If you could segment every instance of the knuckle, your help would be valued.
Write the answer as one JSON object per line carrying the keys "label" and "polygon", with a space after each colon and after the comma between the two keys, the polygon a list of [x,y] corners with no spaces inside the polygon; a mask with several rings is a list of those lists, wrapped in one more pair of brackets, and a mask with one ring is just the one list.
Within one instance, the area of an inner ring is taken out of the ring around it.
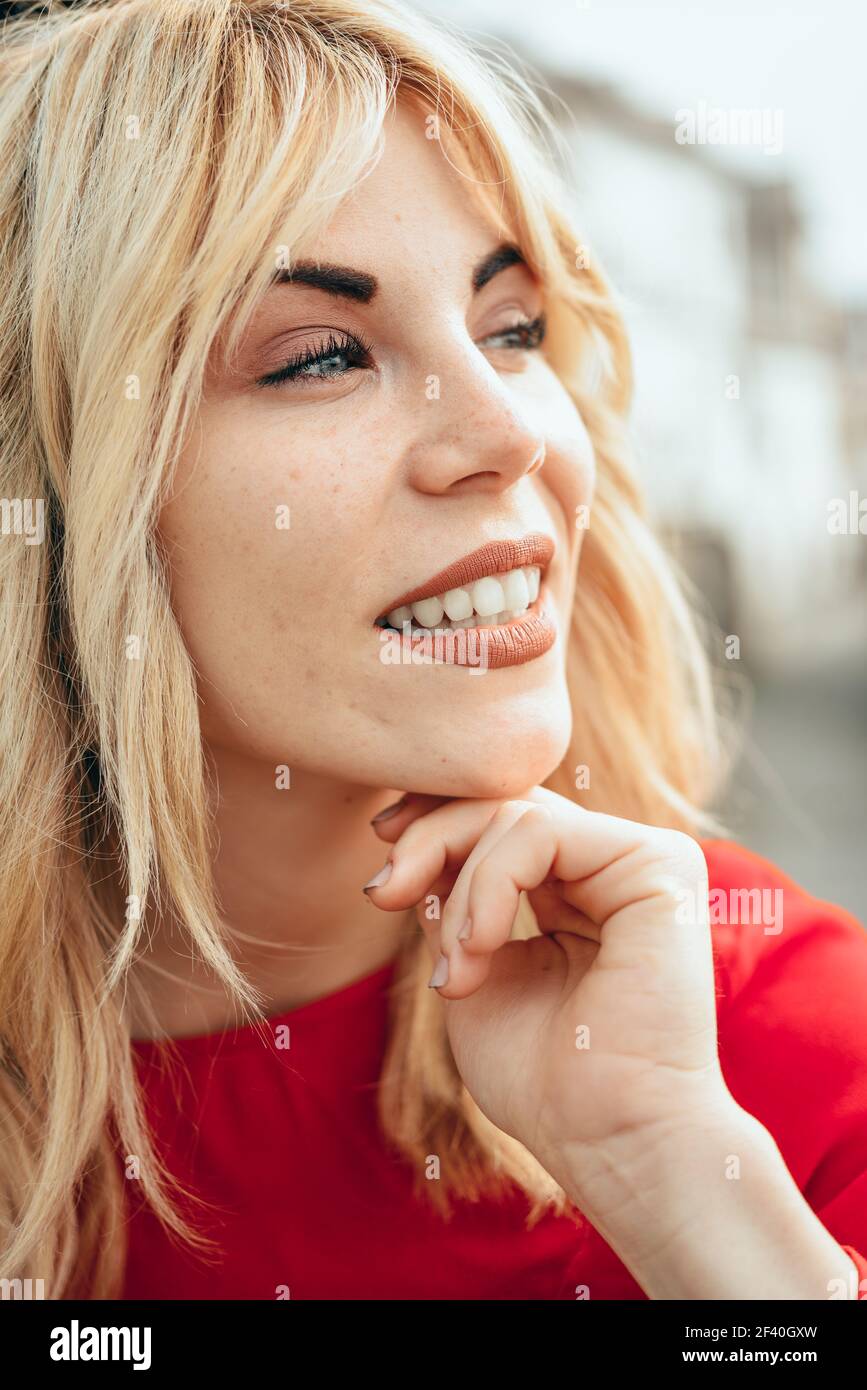
{"label": "knuckle", "polygon": [[551,817],[549,810],[533,802],[519,799],[514,799],[502,804],[493,819],[492,824],[510,829],[520,824],[522,828],[533,823],[533,819],[549,821]]}
{"label": "knuckle", "polygon": [[487,856],[476,864],[473,870],[468,887],[468,896],[485,895],[487,891],[499,884],[503,876],[503,867],[492,856]]}
{"label": "knuckle", "polygon": [[554,818],[552,811],[549,807],[540,805],[536,803],[529,803],[528,808],[522,817],[522,821],[526,822],[531,826],[548,826],[553,822]]}
{"label": "knuckle", "polygon": [[682,875],[692,878],[703,875],[707,870],[703,852],[697,840],[682,830],[667,830],[658,832],[657,844],[660,860],[674,875]]}

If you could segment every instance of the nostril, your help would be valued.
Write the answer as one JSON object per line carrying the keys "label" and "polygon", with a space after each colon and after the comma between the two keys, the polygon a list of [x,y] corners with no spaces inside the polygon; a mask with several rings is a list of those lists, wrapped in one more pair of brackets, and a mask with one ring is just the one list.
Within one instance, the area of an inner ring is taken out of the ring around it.
{"label": "nostril", "polygon": [[463,485],[471,486],[483,479],[489,479],[499,482],[501,476],[496,470],[481,470],[474,471],[466,476],[455,480],[450,487],[449,491],[460,490]]}

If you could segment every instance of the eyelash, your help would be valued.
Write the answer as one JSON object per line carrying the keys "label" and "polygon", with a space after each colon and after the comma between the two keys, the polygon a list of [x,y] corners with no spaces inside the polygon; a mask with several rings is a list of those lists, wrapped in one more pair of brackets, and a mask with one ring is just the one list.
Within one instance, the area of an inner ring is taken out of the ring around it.
{"label": "eyelash", "polygon": [[[256,384],[260,387],[277,387],[290,380],[306,384],[316,381],[336,379],[329,374],[305,376],[304,372],[309,368],[321,364],[338,355],[344,357],[351,368],[369,367],[371,360],[371,344],[358,335],[347,333],[339,336],[331,332],[326,341],[314,352],[300,352],[288,360],[273,372],[258,380]],[[502,338],[514,334],[521,334],[521,341],[517,346],[522,350],[537,350],[545,339],[546,317],[544,313],[532,320],[525,319],[487,336],[491,338]],[[338,378],[346,373],[337,373]]]}

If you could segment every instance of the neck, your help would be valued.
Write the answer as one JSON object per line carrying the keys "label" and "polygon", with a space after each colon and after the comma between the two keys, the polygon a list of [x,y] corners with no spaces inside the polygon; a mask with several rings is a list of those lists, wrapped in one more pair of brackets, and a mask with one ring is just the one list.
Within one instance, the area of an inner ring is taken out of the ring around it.
{"label": "neck", "polygon": [[[374,814],[400,795],[400,791],[366,787],[293,770],[290,787],[279,791],[274,766],[211,747],[208,753],[217,778],[213,872],[226,942],[240,969],[261,995],[267,1013],[278,1014],[333,992],[390,962],[407,936],[406,914],[383,914],[363,895],[362,886],[382,867],[387,851],[368,825]],[[219,1031],[237,1024],[237,1009],[206,967],[194,962],[164,921],[158,919],[142,967],[141,981],[154,1011],[156,1024],[171,1036]],[[153,1025],[132,1020],[132,1037],[149,1035]]]}

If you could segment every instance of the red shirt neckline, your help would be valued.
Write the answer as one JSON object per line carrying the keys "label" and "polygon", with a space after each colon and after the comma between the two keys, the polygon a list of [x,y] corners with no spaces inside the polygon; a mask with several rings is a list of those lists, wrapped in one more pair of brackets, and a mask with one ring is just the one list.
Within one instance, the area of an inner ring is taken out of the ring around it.
{"label": "red shirt neckline", "polygon": [[253,1046],[261,1048],[263,1043],[263,1031],[272,1031],[281,1024],[320,1021],[335,1010],[362,1005],[364,1001],[386,987],[396,967],[396,957],[385,965],[354,980],[335,991],[258,1021],[211,1032],[162,1038],[131,1039],[132,1048],[145,1059],[166,1048],[185,1055],[198,1055],[209,1054],[217,1050],[245,1051]]}

